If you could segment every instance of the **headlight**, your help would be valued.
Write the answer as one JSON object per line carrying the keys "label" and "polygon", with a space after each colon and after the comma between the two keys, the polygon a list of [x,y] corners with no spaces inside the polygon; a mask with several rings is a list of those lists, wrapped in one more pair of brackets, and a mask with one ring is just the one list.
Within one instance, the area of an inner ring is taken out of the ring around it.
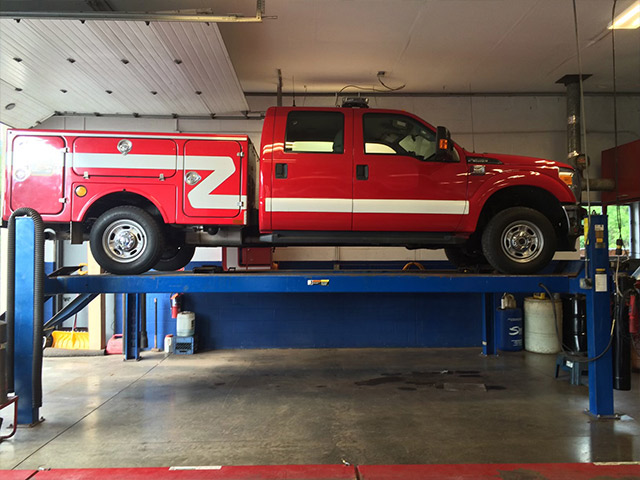
{"label": "headlight", "polygon": [[570,189],[573,185],[574,181],[574,176],[575,172],[573,169],[563,168],[559,168],[558,174],[561,181],[562,180]]}
{"label": "headlight", "polygon": [[573,169],[569,168],[559,168],[558,173],[559,179],[565,183],[569,187],[573,193],[578,203],[580,203],[581,199],[582,190],[581,181],[581,176],[579,172]]}

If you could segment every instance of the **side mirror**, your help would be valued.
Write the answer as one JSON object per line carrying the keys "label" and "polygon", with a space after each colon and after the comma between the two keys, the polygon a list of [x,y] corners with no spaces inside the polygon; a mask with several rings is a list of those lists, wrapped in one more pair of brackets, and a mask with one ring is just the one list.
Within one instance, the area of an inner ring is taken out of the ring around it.
{"label": "side mirror", "polygon": [[449,162],[453,161],[453,144],[450,133],[448,129],[442,126],[438,126],[436,129],[436,148],[435,157],[437,161],[444,161]]}

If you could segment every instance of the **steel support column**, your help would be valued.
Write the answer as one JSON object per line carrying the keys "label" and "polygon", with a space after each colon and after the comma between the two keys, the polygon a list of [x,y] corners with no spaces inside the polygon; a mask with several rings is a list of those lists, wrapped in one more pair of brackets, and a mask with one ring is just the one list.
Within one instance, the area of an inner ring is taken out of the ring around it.
{"label": "steel support column", "polygon": [[140,360],[140,354],[139,329],[141,314],[141,294],[134,294],[130,293],[126,295],[126,316],[124,320],[123,331],[123,352],[125,360]]}
{"label": "steel support column", "polygon": [[587,324],[588,358],[598,358],[589,364],[589,408],[588,413],[597,417],[606,417],[614,415],[613,391],[612,353],[610,348],[607,350],[611,336],[612,321],[610,309],[609,262],[607,219],[606,215],[591,215],[586,247],[589,260],[586,271],[586,277],[583,281],[583,285],[586,289]]}
{"label": "steel support column", "polygon": [[496,293],[484,293],[482,296],[482,319],[483,341],[482,340],[483,355],[497,355],[496,340],[495,311],[496,309]]}

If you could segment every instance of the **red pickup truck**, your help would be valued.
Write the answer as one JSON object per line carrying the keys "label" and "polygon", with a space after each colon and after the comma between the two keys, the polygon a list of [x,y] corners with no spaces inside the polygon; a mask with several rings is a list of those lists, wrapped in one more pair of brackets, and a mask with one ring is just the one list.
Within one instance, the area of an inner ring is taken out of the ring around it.
{"label": "red pickup truck", "polygon": [[348,105],[338,108],[274,107],[266,111],[259,156],[246,135],[17,130],[8,132],[4,221],[18,208],[30,207],[40,212],[46,225],[77,243],[89,238],[93,255],[104,269],[115,274],[138,274],[150,269],[167,270],[179,269],[189,262],[196,246],[250,246],[335,245],[405,246],[409,248],[444,248],[450,260],[459,266],[488,263],[498,271],[511,274],[532,274],[546,266],[557,250],[573,250],[580,231],[579,176],[569,165],[549,160],[507,155],[470,153],[453,142],[446,127],[435,128],[414,115],[400,111],[360,108]]}

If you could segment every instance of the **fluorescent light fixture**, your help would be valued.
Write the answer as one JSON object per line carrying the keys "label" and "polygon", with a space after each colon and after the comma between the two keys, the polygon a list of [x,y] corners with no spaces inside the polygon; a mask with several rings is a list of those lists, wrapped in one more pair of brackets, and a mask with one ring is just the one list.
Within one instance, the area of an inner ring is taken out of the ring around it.
{"label": "fluorescent light fixture", "polygon": [[608,26],[609,29],[635,29],[640,28],[640,0],[636,0],[632,5],[620,14],[614,19],[613,23]]}

